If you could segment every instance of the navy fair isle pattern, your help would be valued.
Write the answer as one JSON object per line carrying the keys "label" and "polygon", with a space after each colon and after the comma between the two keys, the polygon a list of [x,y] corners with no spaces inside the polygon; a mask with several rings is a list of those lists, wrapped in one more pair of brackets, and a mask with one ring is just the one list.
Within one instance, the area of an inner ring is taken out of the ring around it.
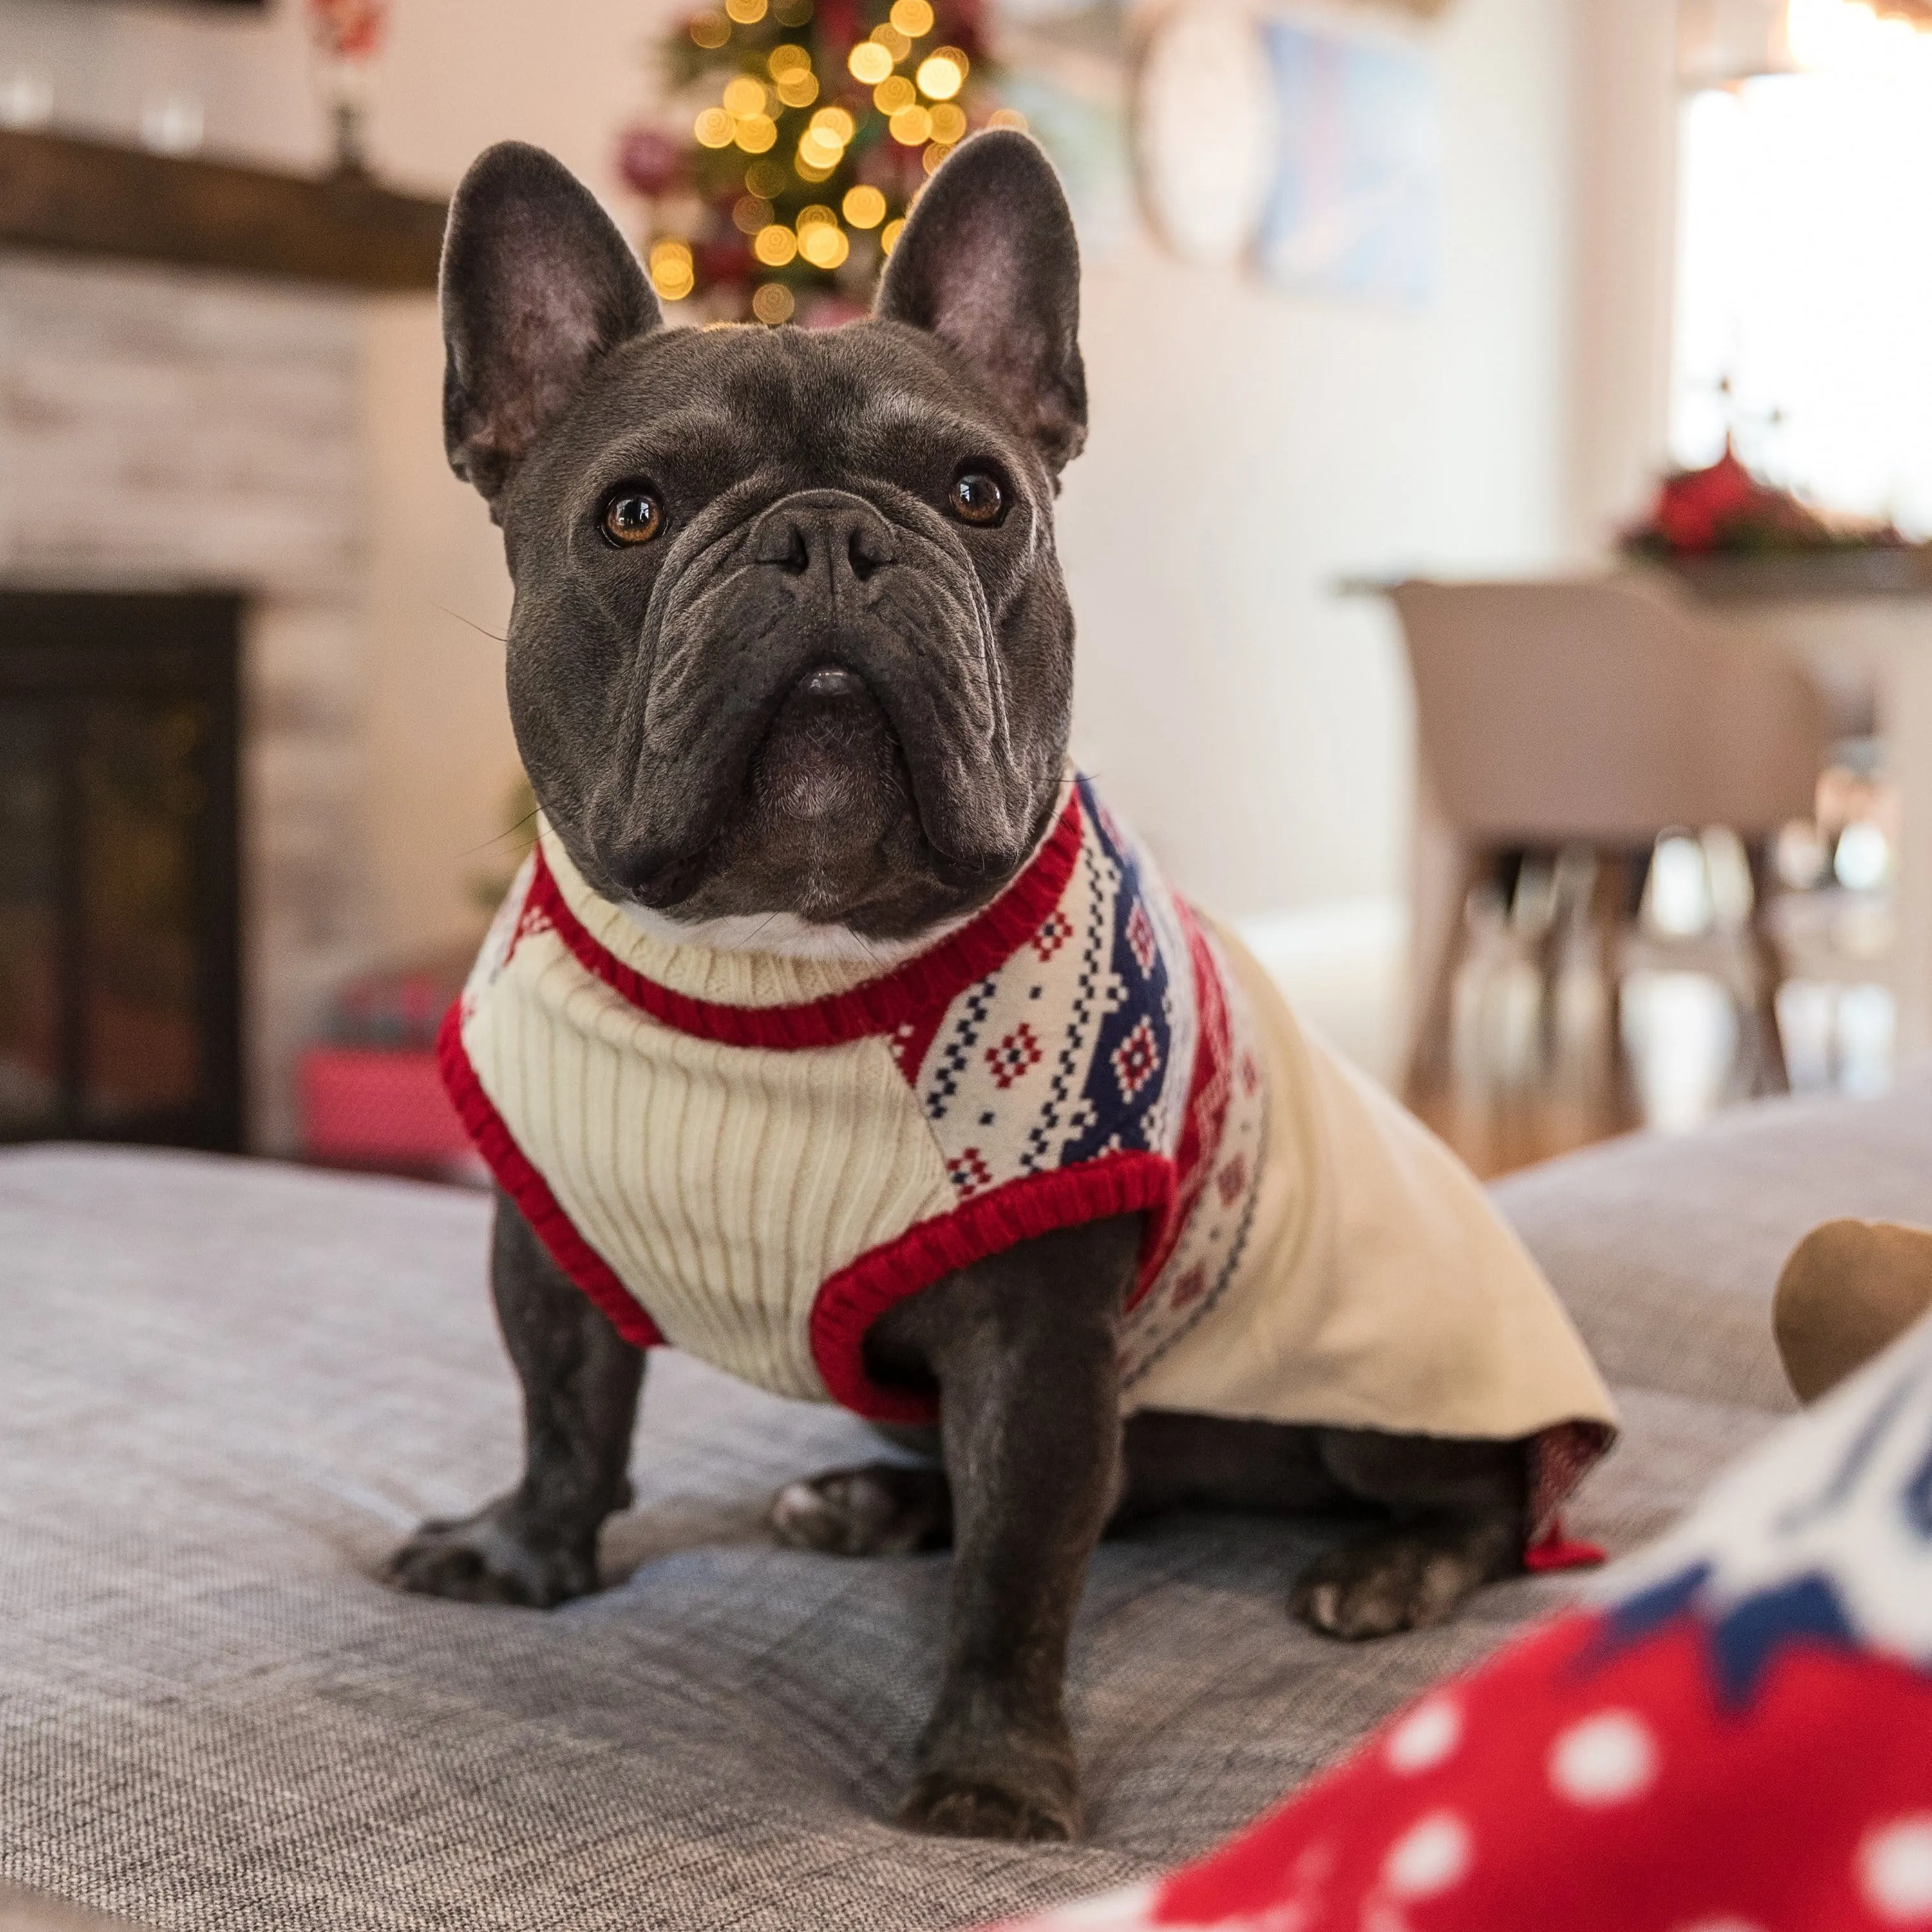
{"label": "navy fair isle pattern", "polygon": [[1728,1712],[1748,1708],[1780,1658],[1811,1648],[1884,1652],[1932,1672],[1932,1319],[1827,1400],[1785,1426],[1766,1447],[1719,1480],[1692,1520],[1605,1580],[1606,1656],[1673,1627],[1699,1632],[1718,1702]]}
{"label": "navy fair isle pattern", "polygon": [[1060,901],[996,971],[967,987],[926,1025],[903,1029],[896,1044],[901,1065],[937,1139],[958,1203],[975,1202],[1005,1185],[1120,1155],[1154,1155],[1174,1164],[1174,1190],[1167,1213],[1152,1217],[1122,1364],[1130,1383],[1210,1309],[1234,1273],[1262,1168],[1268,1097],[1252,1040],[1252,1018],[1218,947],[1082,778],[1080,855]]}
{"label": "navy fair isle pattern", "polygon": [[[1091,1118],[1060,1157],[1070,1165],[1122,1147],[1176,1147],[1193,1062],[1197,1001],[1178,996],[1189,976],[1187,943],[1174,898],[1166,890],[1152,889],[1132,844],[1083,777],[1079,782],[1083,806],[1101,866],[1116,881],[1107,961],[1107,984],[1114,997],[1101,1014],[1096,1050],[1085,1089]],[[1166,1078],[1170,1066],[1180,1069],[1179,1078]]]}

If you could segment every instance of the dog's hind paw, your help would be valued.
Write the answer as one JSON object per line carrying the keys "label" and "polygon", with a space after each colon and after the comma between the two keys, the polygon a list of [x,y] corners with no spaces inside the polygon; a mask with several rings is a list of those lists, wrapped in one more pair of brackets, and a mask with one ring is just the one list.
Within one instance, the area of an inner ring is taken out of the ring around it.
{"label": "dog's hind paw", "polygon": [[1347,1640],[1362,1640],[1436,1625],[1448,1620],[1471,1594],[1495,1573],[1486,1558],[1453,1538],[1425,1532],[1398,1531],[1372,1537],[1328,1551],[1310,1563],[1298,1579],[1290,1599],[1290,1610],[1299,1620],[1321,1634]]}
{"label": "dog's hind paw", "polygon": [[884,1463],[834,1472],[789,1484],[774,1498],[767,1522],[777,1539],[789,1546],[838,1555],[862,1556],[902,1554],[945,1546],[951,1535],[950,1496],[944,1473],[936,1468]]}
{"label": "dog's hind paw", "polygon": [[382,1573],[385,1581],[406,1592],[464,1601],[547,1609],[598,1588],[594,1538],[587,1551],[536,1543],[519,1522],[512,1498],[504,1498],[466,1519],[428,1521],[387,1560]]}

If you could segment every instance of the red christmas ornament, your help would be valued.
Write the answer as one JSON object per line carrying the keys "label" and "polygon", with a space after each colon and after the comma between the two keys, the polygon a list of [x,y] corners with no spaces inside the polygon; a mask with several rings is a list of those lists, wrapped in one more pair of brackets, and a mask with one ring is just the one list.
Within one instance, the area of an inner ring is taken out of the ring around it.
{"label": "red christmas ornament", "polygon": [[842,59],[857,40],[864,38],[856,0],[820,0],[816,10],[817,24],[823,44]]}
{"label": "red christmas ornament", "polygon": [[678,144],[665,134],[655,128],[637,128],[627,132],[622,139],[618,158],[620,170],[626,182],[636,191],[650,196],[664,194],[678,184],[683,172],[683,156]]}
{"label": "red christmas ornament", "polygon": [[706,285],[749,282],[754,273],[754,259],[745,240],[734,236],[728,238],[704,242],[694,248],[695,266],[700,280]]}

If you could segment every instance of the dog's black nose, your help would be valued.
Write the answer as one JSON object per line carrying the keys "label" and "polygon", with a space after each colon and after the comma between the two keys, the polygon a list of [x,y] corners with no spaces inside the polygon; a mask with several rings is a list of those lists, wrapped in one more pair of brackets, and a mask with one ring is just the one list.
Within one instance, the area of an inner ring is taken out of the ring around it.
{"label": "dog's black nose", "polygon": [[750,553],[754,560],[799,578],[821,574],[832,584],[844,578],[864,584],[880,569],[897,561],[897,545],[892,527],[872,505],[860,496],[838,490],[812,490],[787,496],[765,512],[753,533]]}

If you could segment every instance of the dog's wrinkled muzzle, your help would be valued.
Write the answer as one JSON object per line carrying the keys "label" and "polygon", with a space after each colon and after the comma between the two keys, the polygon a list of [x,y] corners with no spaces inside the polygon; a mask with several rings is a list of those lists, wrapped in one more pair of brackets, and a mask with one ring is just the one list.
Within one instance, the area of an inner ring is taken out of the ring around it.
{"label": "dog's wrinkled muzzle", "polygon": [[670,905],[696,885],[706,850],[752,778],[770,739],[794,723],[800,694],[878,707],[884,734],[852,734],[854,755],[902,760],[922,833],[941,869],[966,880],[1002,876],[1024,854],[1033,832],[1033,787],[1015,774],[1006,754],[999,668],[989,614],[973,573],[932,538],[896,524],[865,496],[836,489],[812,489],[787,495],[756,515],[738,544],[714,545],[715,568],[698,561],[665,585],[622,846],[604,855],[611,875],[646,904]]}

